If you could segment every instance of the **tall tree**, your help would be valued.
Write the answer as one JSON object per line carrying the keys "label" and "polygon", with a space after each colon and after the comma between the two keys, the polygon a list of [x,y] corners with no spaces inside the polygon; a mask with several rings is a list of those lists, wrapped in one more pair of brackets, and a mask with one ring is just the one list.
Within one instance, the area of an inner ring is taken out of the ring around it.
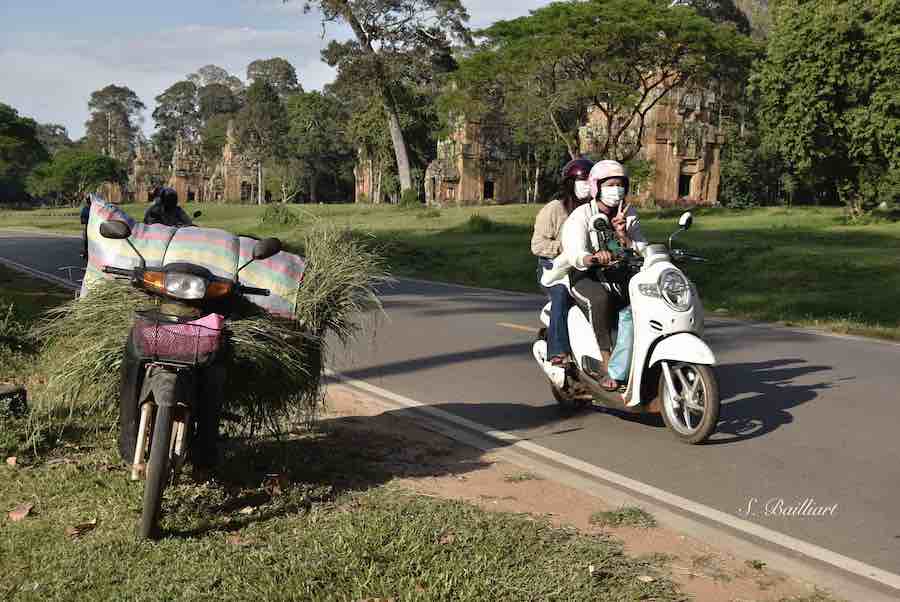
{"label": "tall tree", "polygon": [[155,121],[157,130],[154,140],[162,157],[167,158],[171,157],[175,142],[179,137],[191,141],[196,138],[200,125],[200,118],[198,106],[198,93],[196,85],[189,81],[181,81],[172,85],[155,99],[157,106],[152,114]]}
{"label": "tall tree", "polygon": [[425,39],[436,40],[443,44],[448,36],[466,42],[471,41],[465,24],[468,20],[468,14],[460,0],[316,0],[306,2],[306,9],[314,7],[319,9],[325,22],[341,22],[347,24],[354,33],[359,52],[371,65],[371,77],[378,85],[396,160],[401,191],[412,190],[412,179],[408,148],[401,121],[396,92],[388,75],[382,58],[388,53],[395,52]]}
{"label": "tall tree", "polygon": [[299,83],[296,71],[292,64],[284,58],[274,57],[275,58],[255,60],[247,66],[247,79],[251,83],[261,80],[268,82],[280,96],[285,97],[290,94],[302,92],[302,87]]}
{"label": "tall tree", "polygon": [[134,91],[125,86],[110,85],[92,93],[88,105],[91,115],[86,124],[86,136],[88,144],[96,150],[112,157],[127,161],[133,151],[139,132],[139,124],[142,120],[142,112],[145,106]]}
{"label": "tall tree", "polygon": [[239,149],[257,165],[258,179],[258,203],[263,205],[263,181],[262,170],[263,162],[280,154],[283,150],[283,141],[288,129],[288,125],[284,106],[275,88],[264,79],[257,79],[247,90],[246,103],[239,113],[236,122],[236,132]]}
{"label": "tall tree", "polygon": [[49,156],[39,137],[39,128],[36,122],[30,118],[20,117],[17,111],[10,106],[0,103],[0,197],[4,200],[21,196],[24,191],[24,180],[29,171],[43,161],[47,160]]}
{"label": "tall tree", "polygon": [[701,15],[717,23],[730,23],[734,25],[739,32],[748,35],[751,33],[751,24],[747,15],[735,4],[734,0],[677,0],[672,4],[692,7]]}
{"label": "tall tree", "polygon": [[74,143],[69,137],[68,132],[65,126],[58,124],[38,124],[38,137],[50,155],[54,155],[59,151],[65,148],[71,147]]}
{"label": "tall tree", "polygon": [[491,99],[484,99],[486,90],[502,101],[505,115],[520,125],[538,120],[551,130],[574,158],[579,152],[579,137],[589,109],[599,112],[601,125],[592,133],[598,143],[598,154],[627,161],[637,157],[651,110],[677,87],[704,87],[717,78],[743,75],[749,67],[754,47],[753,42],[730,27],[717,26],[688,7],[669,7],[669,2],[657,0],[590,0],[582,2],[556,2],[516,20],[498,22],[483,32],[487,40],[481,51],[461,62],[458,80],[459,90],[457,106],[464,111],[469,107],[491,107]]}
{"label": "tall tree", "polygon": [[789,162],[795,174],[824,188],[835,189],[853,216],[880,202],[900,199],[900,92],[898,87],[900,64],[900,0],[825,0],[818,2],[782,0],[777,6],[766,59],[759,66],[754,83],[761,100],[758,114],[764,141]]}
{"label": "tall tree", "polygon": [[188,75],[186,79],[194,84],[199,89],[203,88],[212,84],[221,84],[226,86],[236,95],[240,95],[244,90],[244,84],[239,78],[231,74],[223,68],[215,65],[210,64],[200,68],[197,72]]}
{"label": "tall tree", "polygon": [[352,161],[354,154],[346,138],[346,118],[336,98],[316,91],[291,96],[287,102],[287,113],[289,124],[289,135],[287,141],[287,151],[296,161],[304,173],[311,203],[318,202],[319,181],[326,177],[333,178],[333,174]]}
{"label": "tall tree", "polygon": [[199,118],[204,124],[212,117],[216,115],[232,114],[238,111],[240,107],[238,99],[228,86],[218,83],[213,83],[198,89]]}

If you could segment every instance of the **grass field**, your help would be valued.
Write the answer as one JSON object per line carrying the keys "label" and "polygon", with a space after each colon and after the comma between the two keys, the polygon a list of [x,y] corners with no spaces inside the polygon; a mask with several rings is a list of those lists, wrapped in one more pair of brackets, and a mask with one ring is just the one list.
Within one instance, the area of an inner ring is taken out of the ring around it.
{"label": "grass field", "polygon": [[[708,209],[695,211],[695,228],[680,237],[680,244],[708,257],[710,263],[685,268],[699,286],[707,310],[738,317],[826,328],[834,331],[900,339],[900,222],[847,225],[839,208],[773,208],[742,211]],[[535,292],[534,263],[529,247],[532,224],[539,207],[526,205],[435,210],[347,205],[290,206],[300,219],[298,225],[260,224],[260,207],[200,205],[187,207],[191,211],[201,209],[205,214],[198,222],[236,232],[278,236],[296,244],[303,229],[318,218],[374,235],[385,249],[393,274],[487,287]],[[77,216],[73,210],[0,212],[0,227],[28,227],[55,231],[78,232]],[[642,218],[643,229],[651,240],[663,241],[674,228],[678,212],[644,211]],[[125,206],[132,215],[142,215],[144,206]]]}
{"label": "grass field", "polygon": [[[554,527],[544,518],[484,511],[471,504],[414,494],[392,483],[397,461],[412,445],[400,436],[369,432],[333,419],[283,438],[231,439],[226,443],[223,475],[211,481],[196,482],[187,477],[164,496],[164,539],[156,543],[138,541],[133,534],[141,509],[142,482],[130,482],[114,448],[114,420],[81,423],[66,442],[36,458],[29,450],[13,447],[27,418],[0,413],[0,599],[7,600],[440,600],[682,600],[660,557],[627,557],[620,542],[606,535],[585,535],[569,528]],[[0,332],[0,338],[23,333],[41,309],[68,298],[68,293],[1,271],[0,306],[26,301],[30,311],[15,314],[15,332]],[[466,469],[440,463],[444,449],[435,449],[429,468],[435,476],[464,473]],[[17,350],[25,364],[35,358],[36,348]]]}

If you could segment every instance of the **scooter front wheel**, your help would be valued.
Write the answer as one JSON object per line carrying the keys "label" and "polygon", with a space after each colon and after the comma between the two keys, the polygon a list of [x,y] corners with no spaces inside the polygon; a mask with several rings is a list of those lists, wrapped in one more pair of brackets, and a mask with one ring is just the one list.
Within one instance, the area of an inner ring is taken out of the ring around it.
{"label": "scooter front wheel", "polygon": [[150,455],[143,498],[143,507],[139,529],[139,537],[145,539],[152,539],[157,537],[159,533],[159,523],[163,492],[171,475],[170,450],[174,419],[174,409],[170,406],[158,406],[156,414],[156,420],[151,444]]}
{"label": "scooter front wheel", "polygon": [[704,365],[674,362],[662,362],[662,374],[660,379],[659,390],[663,419],[668,428],[684,443],[697,444],[704,442],[714,431],[718,422],[720,410],[720,398],[717,378],[712,368]]}

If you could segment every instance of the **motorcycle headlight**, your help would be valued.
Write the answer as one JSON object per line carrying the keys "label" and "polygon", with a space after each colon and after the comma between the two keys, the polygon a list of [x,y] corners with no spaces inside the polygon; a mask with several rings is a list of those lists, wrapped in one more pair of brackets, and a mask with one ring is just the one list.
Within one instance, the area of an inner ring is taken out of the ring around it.
{"label": "motorcycle headlight", "polygon": [[202,299],[206,296],[207,283],[206,279],[194,275],[178,273],[170,273],[166,274],[165,287],[166,293],[171,296],[179,299],[190,300],[197,300]]}
{"label": "motorcycle headlight", "polygon": [[692,297],[690,284],[685,276],[679,271],[670,269],[663,272],[660,276],[658,284],[662,297],[668,305],[677,311],[686,311],[690,309],[692,304]]}

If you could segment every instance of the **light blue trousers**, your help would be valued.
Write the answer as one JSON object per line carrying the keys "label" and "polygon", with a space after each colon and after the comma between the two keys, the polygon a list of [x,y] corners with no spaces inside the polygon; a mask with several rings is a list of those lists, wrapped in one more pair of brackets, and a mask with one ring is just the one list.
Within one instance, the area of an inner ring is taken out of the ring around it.
{"label": "light blue trousers", "polygon": [[618,318],[618,331],[614,348],[611,354],[608,366],[608,374],[610,378],[623,382],[628,380],[633,346],[633,319],[631,307],[629,306],[619,311]]}

